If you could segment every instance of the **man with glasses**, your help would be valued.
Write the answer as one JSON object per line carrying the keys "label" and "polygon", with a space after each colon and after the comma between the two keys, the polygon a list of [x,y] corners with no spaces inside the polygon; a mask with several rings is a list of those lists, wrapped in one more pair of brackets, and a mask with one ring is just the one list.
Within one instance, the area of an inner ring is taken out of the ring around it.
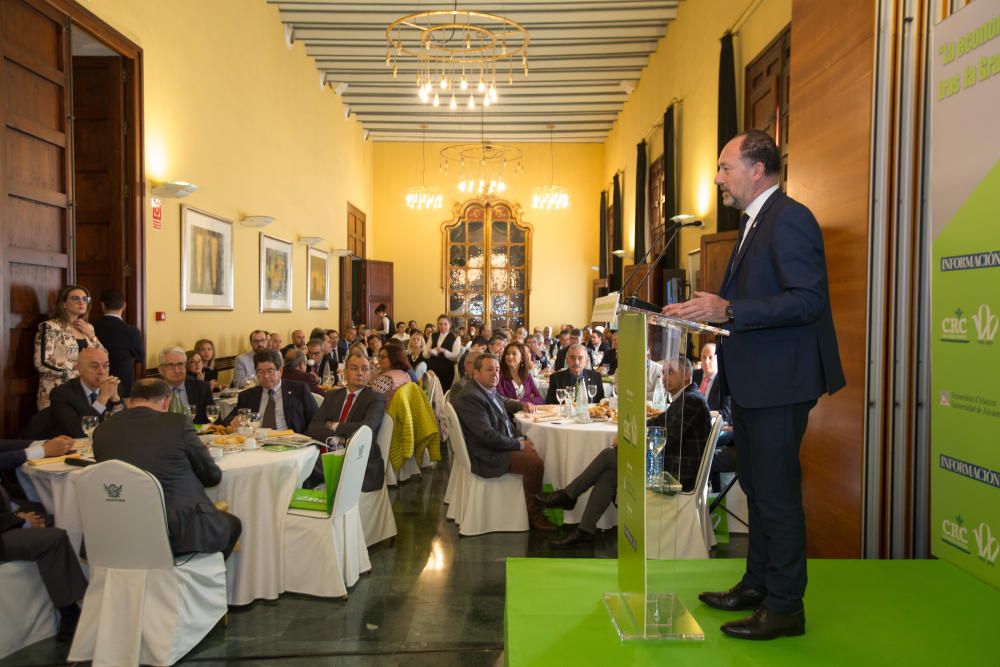
{"label": "man with glasses", "polygon": [[227,426],[241,409],[248,409],[261,415],[261,427],[279,430],[291,429],[297,433],[304,433],[315,414],[317,409],[316,402],[305,383],[292,380],[282,380],[282,362],[278,351],[267,349],[254,353],[255,372],[259,385],[240,393],[235,409],[221,422]]}
{"label": "man with glasses", "polygon": [[235,358],[232,385],[237,388],[241,388],[245,384],[247,379],[253,377],[255,373],[253,358],[254,353],[260,350],[268,348],[270,339],[268,333],[262,330],[254,330],[249,337],[251,351],[239,355]]}
{"label": "man with glasses", "polygon": [[186,353],[181,347],[172,346],[162,349],[158,356],[158,371],[162,379],[171,387],[171,400],[168,407],[171,412],[190,413],[189,408],[193,407],[193,419],[195,423],[202,424],[208,423],[206,412],[207,405],[212,402],[211,390],[209,384],[196,378],[187,376],[186,369]]}
{"label": "man with glasses", "polygon": [[123,406],[118,393],[119,379],[110,375],[110,365],[108,356],[105,349],[88,347],[80,351],[78,359],[79,376],[55,388],[50,394],[50,416],[52,427],[50,435],[65,434],[77,438],[83,438],[82,420],[83,416],[94,416],[102,419]]}

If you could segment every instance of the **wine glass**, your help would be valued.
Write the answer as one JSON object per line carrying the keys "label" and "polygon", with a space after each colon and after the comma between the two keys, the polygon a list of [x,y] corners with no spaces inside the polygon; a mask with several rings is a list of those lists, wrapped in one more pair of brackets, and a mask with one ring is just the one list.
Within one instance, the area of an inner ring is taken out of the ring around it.
{"label": "wine glass", "polygon": [[218,405],[214,404],[209,404],[211,405],[206,406],[206,417],[210,424],[214,424],[220,416],[220,409]]}
{"label": "wine glass", "polygon": [[557,400],[560,405],[561,411],[565,412],[565,406],[567,399],[567,393],[565,388],[556,388],[556,396]]}
{"label": "wine glass", "polygon": [[81,422],[82,429],[89,440],[91,447],[93,444],[92,435],[99,423],[99,417],[92,415],[89,415],[82,417]]}
{"label": "wine glass", "polygon": [[604,352],[600,350],[595,350],[592,354],[593,365],[595,368],[600,365],[602,360],[604,356]]}
{"label": "wine glass", "polygon": [[197,406],[189,404],[185,406],[185,412],[193,421],[196,415],[197,411]]}
{"label": "wine glass", "polygon": [[597,392],[597,385],[594,383],[587,383],[586,388],[587,386],[587,393],[591,402],[595,399]]}
{"label": "wine glass", "polygon": [[248,425],[252,431],[251,435],[255,435],[258,429],[260,429],[262,422],[262,417],[260,413],[255,411],[249,412],[248,421]]}

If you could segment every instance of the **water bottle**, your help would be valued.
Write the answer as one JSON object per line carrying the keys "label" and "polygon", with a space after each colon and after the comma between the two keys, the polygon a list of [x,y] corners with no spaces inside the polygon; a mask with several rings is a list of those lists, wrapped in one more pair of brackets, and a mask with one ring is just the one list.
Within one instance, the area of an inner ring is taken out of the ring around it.
{"label": "water bottle", "polygon": [[589,399],[584,378],[582,374],[577,381],[575,391],[576,408],[577,418],[582,421],[589,421]]}
{"label": "water bottle", "polygon": [[647,447],[646,460],[647,488],[657,488],[662,485],[663,475],[663,457],[662,455],[665,443],[665,435],[663,427],[651,427],[647,429]]}

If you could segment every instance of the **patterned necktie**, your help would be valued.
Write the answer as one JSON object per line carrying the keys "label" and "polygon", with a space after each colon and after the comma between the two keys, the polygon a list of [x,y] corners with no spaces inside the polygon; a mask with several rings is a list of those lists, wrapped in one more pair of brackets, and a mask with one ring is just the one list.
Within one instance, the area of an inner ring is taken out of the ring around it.
{"label": "patterned necktie", "polygon": [[340,417],[338,422],[344,422],[348,415],[353,404],[355,397],[355,393],[349,392],[344,404]]}
{"label": "patterned necktie", "polygon": [[95,403],[97,399],[99,394],[95,391],[96,392],[91,392],[89,395],[89,401],[92,406]]}
{"label": "patterned necktie", "polygon": [[275,402],[275,393],[273,389],[268,389],[268,399],[263,413],[261,426],[264,428],[276,429]]}
{"label": "patterned necktie", "polygon": [[179,388],[173,388],[172,395],[168,411],[183,414],[187,413],[185,407],[180,397],[180,392]]}

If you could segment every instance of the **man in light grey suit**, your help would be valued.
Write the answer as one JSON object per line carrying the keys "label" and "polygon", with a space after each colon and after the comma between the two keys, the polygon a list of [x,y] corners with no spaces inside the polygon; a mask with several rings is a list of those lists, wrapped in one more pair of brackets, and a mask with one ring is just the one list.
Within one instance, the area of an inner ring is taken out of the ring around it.
{"label": "man in light grey suit", "polygon": [[262,330],[254,330],[249,337],[251,347],[250,351],[239,355],[235,358],[232,385],[237,388],[241,388],[247,379],[255,376],[256,371],[253,359],[254,353],[260,350],[268,348],[270,339],[268,333]]}

